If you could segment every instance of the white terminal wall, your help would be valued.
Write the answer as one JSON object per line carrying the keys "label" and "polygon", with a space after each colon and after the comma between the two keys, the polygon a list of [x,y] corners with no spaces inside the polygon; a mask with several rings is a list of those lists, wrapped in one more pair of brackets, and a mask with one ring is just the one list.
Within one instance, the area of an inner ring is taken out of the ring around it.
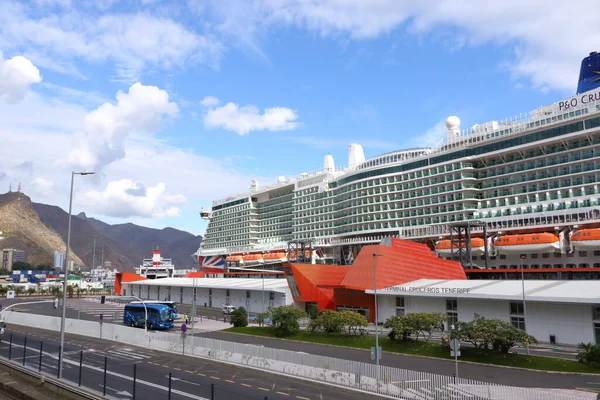
{"label": "white terminal wall", "polygon": [[[181,304],[191,305],[193,301],[193,292],[195,284],[197,296],[196,304],[200,307],[220,308],[225,304],[241,307],[248,308],[250,312],[262,312],[263,306],[263,288],[261,279],[229,279],[222,281],[226,278],[197,278],[194,284],[193,278],[166,278],[122,283],[122,296],[135,296],[145,300],[175,301]],[[268,306],[278,306],[295,304],[287,283],[286,279],[264,279],[264,305],[265,311]],[[229,289],[229,296],[226,295]]]}
{"label": "white terminal wall", "polygon": [[[447,313],[446,299],[456,299],[458,321],[471,321],[476,313],[487,318],[496,318],[509,322],[511,319],[510,302],[522,302],[522,287],[520,281],[447,281],[421,280],[394,287],[406,289],[406,291],[388,289],[378,290],[378,320],[383,321],[396,314],[396,297],[404,297],[404,313],[421,312],[436,312]],[[527,317],[526,323],[528,333],[537,338],[541,342],[548,342],[551,334],[556,336],[557,343],[575,345],[581,342],[597,343],[596,332],[600,325],[600,320],[594,320],[593,308],[600,305],[600,292],[590,290],[597,282],[560,281],[525,282]],[[413,288],[438,288],[469,288],[469,293],[456,294],[448,293],[429,293],[409,290]],[[371,289],[366,293],[374,293]]]}

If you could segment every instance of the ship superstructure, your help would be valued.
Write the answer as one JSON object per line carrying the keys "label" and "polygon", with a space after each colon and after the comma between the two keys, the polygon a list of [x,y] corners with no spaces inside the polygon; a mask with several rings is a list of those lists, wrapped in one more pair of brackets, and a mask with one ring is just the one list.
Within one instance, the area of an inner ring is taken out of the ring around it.
{"label": "ship superstructure", "polygon": [[[350,144],[348,167],[336,170],[332,156],[326,156],[322,170],[292,178],[280,177],[276,184],[262,188],[254,181],[249,192],[214,202],[211,211],[204,214],[209,223],[199,254],[199,263],[206,268],[209,261],[218,268],[277,268],[279,264],[291,258],[320,263],[350,265],[362,245],[376,243],[388,235],[429,243],[441,257],[452,258],[456,245],[450,239],[450,224],[480,220],[487,228],[487,238],[477,227],[472,233],[473,263],[468,266],[470,277],[499,278],[516,277],[523,265],[528,278],[597,279],[600,269],[600,126],[600,79],[595,79],[593,67],[600,59],[596,52],[583,59],[579,88],[589,89],[572,97],[510,119],[479,124],[465,130],[461,129],[459,117],[451,116],[446,121],[447,134],[445,142],[441,147],[395,151],[366,160],[361,145]],[[488,248],[487,263],[482,263],[486,256],[480,252]]]}

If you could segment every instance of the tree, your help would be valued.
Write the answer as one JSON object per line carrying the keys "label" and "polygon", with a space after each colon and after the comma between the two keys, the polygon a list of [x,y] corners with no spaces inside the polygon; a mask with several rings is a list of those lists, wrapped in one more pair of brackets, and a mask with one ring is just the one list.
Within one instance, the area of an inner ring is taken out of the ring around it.
{"label": "tree", "polygon": [[538,342],[534,337],[529,335],[524,331],[514,326],[510,323],[499,319],[487,319],[476,314],[474,320],[469,322],[460,322],[456,324],[456,329],[452,331],[451,337],[472,343],[476,348],[483,349],[488,349],[491,347],[495,351],[506,353],[519,342],[523,345],[527,345]]}
{"label": "tree", "polygon": [[384,325],[385,328],[391,328],[388,334],[388,336],[391,340],[395,340],[396,338],[400,338],[404,341],[407,341],[414,332],[414,328],[411,322],[407,316],[393,316],[386,321]]}
{"label": "tree", "polygon": [[366,317],[354,311],[342,311],[339,313],[344,327],[344,328],[349,336],[352,333],[356,334],[359,329],[362,335],[363,329],[361,328],[366,328],[368,325],[368,321]]}
{"label": "tree", "polygon": [[299,326],[298,319],[302,318],[307,316],[305,312],[292,305],[283,306],[276,307],[268,306],[268,314],[272,322],[276,335],[281,337],[290,336],[298,332],[299,330]]}
{"label": "tree", "polygon": [[583,364],[588,365],[595,367],[600,366],[600,345],[589,343],[584,343],[582,342],[577,345],[578,352],[576,357],[578,361]]}
{"label": "tree", "polygon": [[414,331],[417,334],[416,339],[417,341],[421,334],[425,339],[427,343],[431,337],[432,333],[436,330],[440,329],[440,327],[447,320],[447,316],[441,313],[437,312],[430,313],[424,312],[417,313],[411,313],[407,315],[408,320]]}
{"label": "tree", "polygon": [[19,262],[14,262],[12,268],[14,270],[33,270],[35,269],[31,264],[26,262],[18,261]]}
{"label": "tree", "polygon": [[73,296],[74,289],[72,285],[68,285],[67,288],[67,293],[69,298],[72,298]]}
{"label": "tree", "polygon": [[238,308],[237,308],[231,313],[230,318],[230,323],[235,327],[246,327],[248,324],[248,314],[245,308],[244,307],[240,307]]}
{"label": "tree", "polygon": [[9,270],[4,268],[0,268],[0,275],[9,275],[10,273],[10,271]]}
{"label": "tree", "polygon": [[54,270],[54,267],[51,266],[46,264],[40,264],[34,269],[41,271],[50,271]]}
{"label": "tree", "polygon": [[257,324],[261,327],[264,325],[265,321],[268,316],[268,314],[266,313],[261,313],[256,316],[256,320],[255,320]]}
{"label": "tree", "polygon": [[36,292],[36,289],[32,287],[31,287],[27,289],[28,294],[31,296]]}
{"label": "tree", "polygon": [[342,318],[341,313],[330,310],[324,310],[319,312],[316,318],[312,319],[309,323],[308,328],[309,331],[321,330],[327,333],[340,333],[344,330],[344,326]]}

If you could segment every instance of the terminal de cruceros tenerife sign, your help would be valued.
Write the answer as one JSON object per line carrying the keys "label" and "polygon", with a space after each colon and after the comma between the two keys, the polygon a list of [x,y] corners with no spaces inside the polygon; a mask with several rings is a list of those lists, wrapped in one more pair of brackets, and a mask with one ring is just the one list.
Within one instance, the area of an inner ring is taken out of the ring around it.
{"label": "terminal de cruceros tenerife sign", "polygon": [[435,294],[470,294],[470,288],[453,287],[449,288],[433,287],[412,287],[396,286],[383,289],[383,291],[395,292],[402,293],[412,293]]}

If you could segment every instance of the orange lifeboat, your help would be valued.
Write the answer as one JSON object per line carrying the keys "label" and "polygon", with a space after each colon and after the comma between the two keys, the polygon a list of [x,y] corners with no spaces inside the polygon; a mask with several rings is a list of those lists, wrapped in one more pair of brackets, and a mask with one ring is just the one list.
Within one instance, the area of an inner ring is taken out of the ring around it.
{"label": "orange lifeboat", "polygon": [[265,262],[269,261],[270,262],[286,262],[287,260],[286,253],[284,252],[271,252],[263,255],[263,258]]}
{"label": "orange lifeboat", "polygon": [[497,251],[502,254],[525,253],[529,253],[552,252],[560,250],[560,242],[559,238],[556,234],[548,233],[533,233],[535,234],[511,235],[503,236],[497,239],[494,244]]}
{"label": "orange lifeboat", "polygon": [[[304,256],[307,258],[309,258],[311,257],[311,253],[310,250],[305,250],[304,252]],[[291,251],[290,254],[290,258],[296,258],[296,251]]]}
{"label": "orange lifeboat", "polygon": [[243,263],[243,259],[242,255],[238,254],[233,254],[235,255],[230,255],[226,257],[226,262],[238,262]]}
{"label": "orange lifeboat", "polygon": [[[447,239],[436,242],[435,246],[435,250],[437,254],[444,255],[451,255],[453,251],[455,254],[458,247],[456,241],[455,242],[451,249],[451,240]],[[484,254],[485,250],[485,241],[481,238],[471,238],[471,251],[473,255],[479,255]]]}
{"label": "orange lifeboat", "polygon": [[595,229],[583,229],[575,231],[570,238],[572,246],[576,248],[593,249],[600,249],[600,227]]}
{"label": "orange lifeboat", "polygon": [[263,263],[264,261],[262,253],[256,253],[252,254],[248,254],[243,256],[243,259],[244,263]]}

